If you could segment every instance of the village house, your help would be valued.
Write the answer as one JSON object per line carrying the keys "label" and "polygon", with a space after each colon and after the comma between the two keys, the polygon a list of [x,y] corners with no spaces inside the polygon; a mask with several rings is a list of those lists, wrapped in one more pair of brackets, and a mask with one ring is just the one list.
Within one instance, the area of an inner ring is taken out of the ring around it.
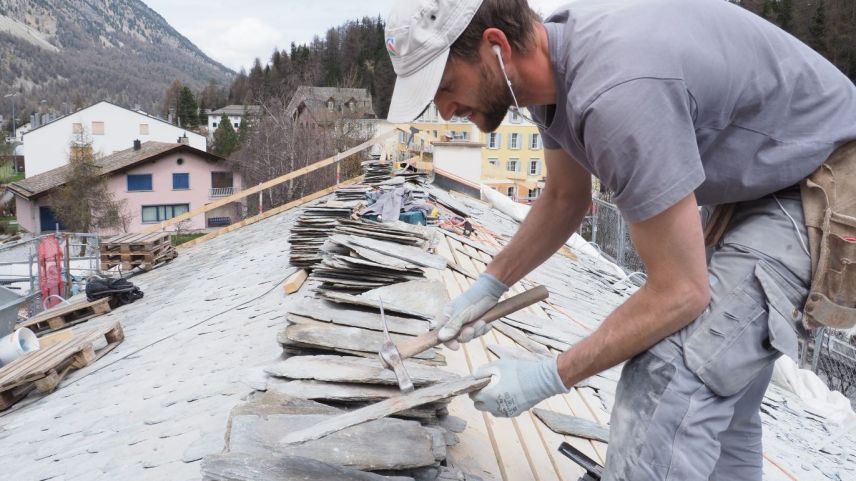
{"label": "village house", "polygon": [[295,122],[304,127],[333,128],[342,131],[349,131],[357,135],[373,135],[378,121],[377,116],[373,109],[371,94],[365,89],[359,88],[348,88],[300,86],[295,93],[287,108]]}
{"label": "village house", "polygon": [[237,131],[243,118],[246,117],[250,119],[257,117],[261,114],[261,107],[257,105],[229,105],[216,110],[206,112],[207,120],[207,127],[209,138],[213,139],[214,132],[220,125],[223,115],[226,115],[235,130]]}
{"label": "village house", "polygon": [[[128,220],[126,228],[127,232],[137,232],[148,226],[164,221],[240,191],[241,187],[240,175],[230,170],[223,158],[186,144],[132,141],[132,147],[96,160],[103,175],[108,177],[107,185],[116,200],[124,202],[124,214]],[[11,184],[7,187],[15,196],[17,220],[20,228],[35,233],[64,228],[53,213],[49,201],[51,191],[64,184],[70,167],[65,165]],[[184,229],[193,230],[229,225],[241,217],[243,205],[239,202],[234,202],[190,219]]]}
{"label": "village house", "polygon": [[95,104],[31,130],[23,135],[26,175],[31,177],[67,164],[71,142],[82,135],[91,139],[94,152],[107,156],[127,148],[134,140],[162,142],[177,142],[179,138],[187,138],[188,145],[205,152],[208,143],[204,136],[178,127],[158,118],[139,112],[121,107],[107,101],[102,101]]}

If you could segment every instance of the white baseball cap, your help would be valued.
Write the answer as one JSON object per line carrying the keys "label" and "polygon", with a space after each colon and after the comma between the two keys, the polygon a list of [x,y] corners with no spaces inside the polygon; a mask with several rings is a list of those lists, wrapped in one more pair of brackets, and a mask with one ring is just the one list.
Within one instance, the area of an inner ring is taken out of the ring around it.
{"label": "white baseball cap", "polygon": [[420,115],[433,99],[441,81],[449,55],[450,47],[467,27],[483,0],[398,0],[387,19],[385,37],[385,43],[397,77],[388,114],[388,120],[393,123],[409,123]]}

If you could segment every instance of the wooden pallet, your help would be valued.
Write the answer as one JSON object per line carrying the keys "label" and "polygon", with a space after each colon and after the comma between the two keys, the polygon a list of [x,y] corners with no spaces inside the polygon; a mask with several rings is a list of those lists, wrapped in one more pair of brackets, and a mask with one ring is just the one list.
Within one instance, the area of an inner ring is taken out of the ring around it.
{"label": "wooden pallet", "polygon": [[[116,321],[75,335],[71,338],[37,351],[29,353],[7,365],[0,368],[0,411],[7,409],[22,399],[34,389],[44,394],[54,391],[69,372],[89,365],[109,352],[124,340],[122,325]],[[108,344],[97,351],[94,347],[96,342],[103,338]]]}
{"label": "wooden pallet", "polygon": [[118,251],[101,251],[101,263],[114,262],[122,262],[145,261],[152,262],[153,260],[167,256],[175,252],[175,248],[171,244],[167,243],[153,248],[150,250],[124,252]]}
{"label": "wooden pallet", "polygon": [[177,251],[171,247],[156,255],[147,255],[131,254],[126,257],[116,258],[106,257],[102,253],[101,270],[106,271],[118,266],[124,271],[128,271],[138,267],[146,271],[156,268],[177,257]]}
{"label": "wooden pallet", "polygon": [[170,245],[170,233],[161,233],[139,234],[131,233],[115,236],[103,242],[100,249],[102,254],[116,252],[124,253],[139,252],[149,252],[163,246]]}
{"label": "wooden pallet", "polygon": [[72,326],[89,320],[94,317],[110,312],[109,298],[104,298],[92,302],[84,301],[80,301],[69,305],[59,306],[41,313],[18,324],[18,328],[26,327],[38,334],[48,333]]}

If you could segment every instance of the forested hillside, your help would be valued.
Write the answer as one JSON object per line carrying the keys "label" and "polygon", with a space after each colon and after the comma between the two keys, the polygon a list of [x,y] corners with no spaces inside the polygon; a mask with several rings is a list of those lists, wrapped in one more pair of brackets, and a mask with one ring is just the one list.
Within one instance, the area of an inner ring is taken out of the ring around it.
{"label": "forested hillside", "polygon": [[852,80],[856,83],[856,0],[738,0],[733,2],[741,5],[749,10],[766,18],[802,40],[835,64]]}

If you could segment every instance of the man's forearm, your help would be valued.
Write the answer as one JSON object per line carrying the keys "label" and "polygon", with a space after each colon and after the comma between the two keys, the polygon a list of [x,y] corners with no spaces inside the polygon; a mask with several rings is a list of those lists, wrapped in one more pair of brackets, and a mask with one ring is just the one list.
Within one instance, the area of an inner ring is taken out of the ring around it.
{"label": "man's forearm", "polygon": [[508,286],[513,285],[557,251],[577,229],[587,210],[589,204],[557,196],[550,196],[546,194],[536,201],[518,231],[507,246],[500,252],[486,268],[486,272],[492,275]]}
{"label": "man's forearm", "polygon": [[661,340],[689,324],[700,314],[699,303],[686,298],[695,294],[691,292],[682,292],[661,293],[646,285],[641,288],[622,305],[610,314],[597,331],[561,355],[558,362],[559,373],[566,386],[570,387],[589,377],[612,367],[648,349]]}

